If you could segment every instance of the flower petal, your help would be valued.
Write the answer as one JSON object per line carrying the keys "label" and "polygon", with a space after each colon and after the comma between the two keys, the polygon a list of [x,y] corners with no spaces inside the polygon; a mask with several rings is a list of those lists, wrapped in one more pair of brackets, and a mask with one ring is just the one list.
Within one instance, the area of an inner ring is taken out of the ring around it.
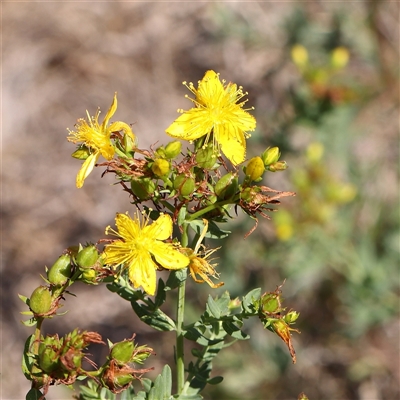
{"label": "flower petal", "polygon": [[150,251],[157,261],[163,268],[171,270],[175,270],[182,269],[188,266],[190,259],[175,249],[173,245],[164,243],[163,242],[155,241]]}
{"label": "flower petal", "polygon": [[146,293],[150,295],[154,295],[156,288],[156,269],[157,267],[151,258],[149,253],[147,251],[143,251],[137,254],[137,258],[134,259],[129,266],[129,272],[128,270],[129,277],[135,288],[142,286]]}
{"label": "flower petal", "polygon": [[105,117],[101,126],[101,130],[102,132],[106,132],[106,128],[110,119],[114,114],[117,108],[117,93],[115,92],[113,100],[111,105],[105,116]]}
{"label": "flower petal", "polygon": [[99,151],[96,152],[91,154],[84,162],[81,167],[81,168],[78,173],[76,179],[76,184],[77,188],[81,188],[82,187],[87,176],[90,174],[94,167],[100,155]]}
{"label": "flower petal", "polygon": [[166,129],[166,133],[171,136],[177,138],[181,138],[185,140],[194,140],[199,138],[205,135],[210,133],[213,126],[213,121],[209,117],[209,112],[202,108],[192,108],[180,116]]}
{"label": "flower petal", "polygon": [[149,237],[153,239],[164,240],[169,238],[172,234],[173,229],[173,225],[171,217],[167,214],[163,214],[150,225],[144,227],[142,231],[143,236]]}
{"label": "flower petal", "polygon": [[116,225],[118,229],[118,236],[119,236],[129,243],[130,241],[134,240],[139,237],[140,233],[140,221],[138,215],[133,220],[128,214],[117,213],[115,220],[116,220]]}
{"label": "flower petal", "polygon": [[236,125],[231,123],[228,123],[223,125],[219,125],[214,128],[214,132],[216,140],[220,145],[222,151],[225,155],[232,163],[232,164],[236,165],[244,161],[245,157],[246,147],[246,143],[244,133]]}
{"label": "flower petal", "polygon": [[116,132],[123,131],[125,135],[128,135],[135,143],[135,136],[133,132],[132,131],[131,127],[127,124],[121,121],[116,121],[111,124],[108,129],[111,132]]}

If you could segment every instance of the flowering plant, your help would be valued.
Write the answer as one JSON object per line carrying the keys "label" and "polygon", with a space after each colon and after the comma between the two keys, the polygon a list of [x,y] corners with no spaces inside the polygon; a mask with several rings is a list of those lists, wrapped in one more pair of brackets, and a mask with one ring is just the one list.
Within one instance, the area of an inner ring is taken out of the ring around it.
{"label": "flowering plant", "polygon": [[[70,246],[46,272],[45,284],[35,289],[30,297],[20,296],[29,308],[26,326],[36,326],[35,332],[27,340],[23,356],[22,371],[33,384],[29,396],[43,399],[52,384],[72,385],[76,380],[88,380],[88,385],[81,388],[80,399],[101,399],[105,391],[116,393],[127,390],[131,399],[202,399],[201,392],[207,384],[218,384],[223,378],[212,376],[212,360],[224,347],[249,337],[242,329],[245,320],[251,317],[259,318],[264,327],[278,335],[286,344],[295,363],[296,358],[291,339],[292,326],[299,314],[282,306],[281,285],[271,292],[262,293],[261,287],[254,289],[240,298],[231,299],[228,290],[219,296],[209,296],[204,312],[194,323],[184,324],[186,280],[190,275],[196,283],[206,283],[213,289],[222,287],[216,265],[210,257],[219,248],[209,249],[204,245],[205,238],[222,239],[230,234],[219,227],[232,218],[231,209],[240,209],[256,222],[248,235],[252,234],[258,223],[258,216],[269,218],[268,214],[281,198],[295,193],[275,190],[261,184],[264,173],[285,170],[287,166],[276,147],[266,149],[263,153],[246,161],[246,141],[256,126],[256,119],[244,107],[246,94],[236,84],[224,82],[215,71],[208,71],[196,88],[191,82],[187,86],[195,97],[190,99],[194,107],[182,113],[165,131],[175,139],[155,149],[140,149],[130,126],[122,121],[108,123],[118,107],[116,93],[101,126],[98,121],[99,115],[78,120],[74,131],[69,131],[68,140],[79,145],[72,157],[84,160],[75,183],[80,189],[95,166],[105,167],[105,173],[113,173],[124,191],[128,192],[135,209],[133,213],[116,213],[115,228],[108,226],[104,231],[115,238],[101,238],[96,244]],[[153,348],[134,342],[135,335],[118,343],[108,341],[109,353],[103,365],[97,366],[84,351],[90,343],[104,343],[99,334],[77,329],[63,337],[43,335],[41,329],[43,322],[55,316],[71,285],[78,281],[91,285],[106,284],[109,290],[130,302],[134,311],[144,323],[161,332],[176,331],[175,360],[177,377],[172,385],[171,368],[167,364],[154,382],[142,376],[153,368],[137,368],[136,364],[141,364],[154,354]],[[169,316],[159,308],[167,301],[173,301],[172,291],[176,291],[176,316]],[[185,363],[184,350],[185,340],[197,343],[189,363]],[[157,276],[158,270],[170,270],[169,278],[165,281]],[[182,143],[179,139],[193,143],[192,149],[182,150]],[[131,384],[136,380],[142,382],[139,391]],[[84,368],[83,360],[90,363],[91,370]],[[97,165],[101,154],[106,161]],[[174,236],[174,225],[179,236]]]}

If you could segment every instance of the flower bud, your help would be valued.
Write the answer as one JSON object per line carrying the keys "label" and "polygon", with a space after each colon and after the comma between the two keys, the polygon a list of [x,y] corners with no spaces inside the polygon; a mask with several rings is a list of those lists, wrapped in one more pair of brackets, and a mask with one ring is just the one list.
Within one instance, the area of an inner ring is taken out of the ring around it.
{"label": "flower bud", "polygon": [[289,167],[285,161],[279,161],[275,163],[268,166],[267,169],[272,172],[280,171],[285,170]]}
{"label": "flower bud", "polygon": [[237,177],[234,173],[230,172],[225,175],[216,183],[215,188],[215,193],[218,197],[220,199],[224,200],[229,199],[233,196],[234,196],[238,188],[238,181]]}
{"label": "flower bud", "polygon": [[154,161],[151,168],[153,173],[157,176],[160,177],[164,176],[168,174],[170,170],[170,163],[166,160],[162,158],[159,158]]}
{"label": "flower bud", "polygon": [[182,174],[176,177],[173,183],[173,188],[178,191],[181,196],[185,197],[190,196],[193,192],[195,188],[195,182],[194,178],[185,176],[186,175]]}
{"label": "flower bud", "polygon": [[80,280],[85,283],[90,284],[96,284],[96,272],[94,269],[90,268],[84,270],[79,279]]}
{"label": "flower bud", "polygon": [[80,160],[86,160],[89,156],[91,154],[89,148],[83,145],[82,144],[73,154],[72,152],[72,157],[73,157]]}
{"label": "flower bud", "polygon": [[95,264],[99,257],[99,253],[94,245],[89,245],[91,246],[86,247],[80,251],[76,257],[76,261],[78,265],[82,268],[87,268],[91,267]]}
{"label": "flower bud", "polygon": [[212,145],[210,144],[205,147],[198,150],[196,154],[196,162],[198,167],[205,169],[211,169],[213,168],[215,164],[217,159],[216,154]]}
{"label": "flower bud", "polygon": [[266,167],[278,161],[281,153],[280,152],[278,147],[271,147],[273,148],[268,148],[262,153],[261,157]]}
{"label": "flower bud", "polygon": [[262,159],[262,158],[257,156],[250,159],[245,169],[245,175],[249,177],[251,181],[255,181],[262,177],[262,174],[263,176],[265,170],[264,163]]}
{"label": "flower bud", "polygon": [[151,179],[147,178],[144,178],[140,179],[133,179],[131,182],[131,189],[133,194],[138,197],[139,200],[148,200],[155,191],[156,190],[156,186],[155,182]]}
{"label": "flower bud", "polygon": [[66,254],[60,256],[47,273],[48,278],[49,282],[55,285],[64,285],[71,276],[71,263],[70,256]]}
{"label": "flower bud", "polygon": [[292,46],[291,52],[291,56],[293,61],[296,66],[300,68],[304,68],[308,63],[308,53],[307,49],[303,46],[299,44]]}
{"label": "flower bud", "polygon": [[117,343],[112,347],[111,352],[110,354],[112,359],[113,359],[119,364],[125,364],[131,361],[135,348],[134,344],[132,340],[124,340],[124,341]]}
{"label": "flower bud", "polygon": [[347,64],[349,60],[350,55],[348,49],[342,46],[341,46],[334,49],[331,54],[331,64],[333,68],[339,69],[344,68]]}
{"label": "flower bud", "polygon": [[51,294],[48,288],[44,286],[40,286],[34,290],[30,298],[29,306],[32,311],[36,314],[42,314],[46,313],[50,310],[52,302]]}
{"label": "flower bud", "polygon": [[180,141],[176,140],[177,141],[173,141],[169,142],[165,148],[165,156],[166,158],[171,160],[175,158],[180,154],[182,146],[182,144]]}

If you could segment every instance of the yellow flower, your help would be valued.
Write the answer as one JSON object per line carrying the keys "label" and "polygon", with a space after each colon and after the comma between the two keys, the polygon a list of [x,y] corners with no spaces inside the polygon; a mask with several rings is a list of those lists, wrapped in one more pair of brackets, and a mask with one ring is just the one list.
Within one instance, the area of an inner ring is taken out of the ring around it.
{"label": "yellow flower", "polygon": [[[223,281],[217,284],[214,284],[209,277],[210,276],[217,280],[219,276],[214,267],[218,264],[211,264],[206,260],[209,256],[219,249],[219,248],[209,250],[205,250],[202,255],[199,253],[199,249],[207,231],[208,227],[208,221],[203,218],[204,227],[203,231],[198,241],[194,250],[190,248],[181,248],[181,253],[182,252],[190,258],[189,267],[190,274],[196,283],[202,283],[206,282],[209,286],[213,288],[217,288],[224,285]],[[197,279],[197,275],[199,275],[201,279]]]}
{"label": "yellow flower", "polygon": [[138,212],[132,220],[129,215],[118,213],[116,217],[116,224],[118,232],[113,229],[109,226],[106,229],[106,234],[111,233],[121,238],[106,246],[104,250],[105,260],[106,264],[115,266],[122,265],[128,268],[129,277],[135,288],[142,286],[145,291],[150,295],[154,295],[156,288],[156,271],[160,266],[165,269],[176,270],[182,269],[188,266],[189,262],[189,258],[178,251],[173,244],[162,242],[171,236],[173,227],[171,216],[163,213],[154,223],[149,224],[149,216],[145,216],[141,223],[139,214]]}
{"label": "yellow flower", "polygon": [[85,161],[77,175],[76,184],[78,188],[82,187],[85,179],[90,174],[99,158],[101,154],[105,159],[110,160],[114,157],[115,149],[110,139],[112,132],[123,131],[124,134],[130,136],[133,141],[135,141],[135,136],[130,127],[126,123],[119,121],[113,123],[108,126],[109,121],[117,109],[117,94],[115,93],[112,103],[101,125],[98,120],[100,112],[99,109],[95,116],[91,118],[87,110],[87,122],[84,118],[79,119],[76,125],[76,131],[69,131],[68,141],[75,143],[82,143],[88,148],[91,153]]}
{"label": "yellow flower", "polygon": [[228,159],[235,165],[245,160],[246,143],[245,139],[250,136],[246,131],[254,131],[256,124],[256,119],[243,108],[246,101],[238,102],[248,93],[243,93],[242,88],[232,83],[225,84],[224,80],[221,82],[218,74],[211,70],[206,72],[203,78],[198,84],[197,90],[191,82],[188,86],[184,83],[187,87],[196,97],[195,99],[189,98],[196,106],[188,111],[179,110],[177,111],[184,113],[174,121],[166,131],[166,133],[173,137],[191,141],[207,135],[206,144],[212,131],[213,137],[214,147],[218,146]]}

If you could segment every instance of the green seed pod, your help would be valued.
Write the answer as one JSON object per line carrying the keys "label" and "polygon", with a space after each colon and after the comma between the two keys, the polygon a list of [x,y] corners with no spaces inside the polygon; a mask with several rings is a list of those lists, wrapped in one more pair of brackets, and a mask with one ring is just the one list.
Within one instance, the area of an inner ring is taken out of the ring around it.
{"label": "green seed pod", "polygon": [[39,351],[39,365],[41,369],[47,373],[50,373],[56,369],[59,365],[58,360],[59,362],[59,356],[57,353],[55,343],[51,343],[54,341],[52,337],[46,337],[45,341],[40,344]]}
{"label": "green seed pod", "polygon": [[230,172],[225,175],[216,183],[215,188],[215,193],[218,197],[218,198],[222,200],[226,200],[234,196],[238,188],[238,179],[237,177],[234,173]]}
{"label": "green seed pod", "polygon": [[255,200],[256,197],[259,192],[260,194],[261,188],[257,186],[252,186],[254,187],[248,187],[241,191],[240,196],[240,198],[244,201],[249,203]]}
{"label": "green seed pod", "polygon": [[196,162],[198,167],[205,169],[212,169],[214,166],[217,160],[216,154],[212,145],[211,143],[204,148],[201,148],[197,151],[196,156]]}
{"label": "green seed pod", "polygon": [[55,285],[64,285],[71,276],[71,267],[70,256],[66,254],[59,256],[59,258],[48,271],[47,275],[49,282]]}
{"label": "green seed pod", "polygon": [[246,176],[248,176],[249,177],[251,181],[255,181],[262,177],[264,173],[265,169],[263,160],[259,157],[258,156],[250,159],[247,165],[245,170]]}
{"label": "green seed pod", "polygon": [[151,168],[153,173],[157,176],[160,177],[167,175],[170,171],[170,164],[167,160],[160,158],[154,161]]}
{"label": "green seed pod", "polygon": [[185,197],[190,196],[193,192],[195,188],[195,181],[192,177],[188,177],[183,174],[177,176],[174,181],[173,184],[174,189],[182,196]]}
{"label": "green seed pod", "polygon": [[131,187],[133,194],[137,196],[140,200],[148,200],[155,191],[156,189],[156,185],[154,181],[152,179],[148,178],[144,178],[140,179],[133,179],[131,182]]}
{"label": "green seed pod", "polygon": [[99,257],[99,255],[98,251],[94,245],[89,245],[91,246],[86,247],[80,251],[76,257],[76,261],[78,265],[82,268],[89,268],[93,266],[95,264]]}
{"label": "green seed pod", "polygon": [[182,144],[180,141],[176,140],[177,141],[173,141],[169,142],[165,148],[165,156],[166,158],[171,160],[175,158],[180,154],[182,146]]}
{"label": "green seed pod", "polygon": [[73,157],[80,160],[86,160],[89,156],[91,154],[89,148],[83,145],[82,144],[73,154],[72,152],[72,157]]}
{"label": "green seed pod", "polygon": [[279,313],[281,310],[280,298],[279,297],[276,293],[265,293],[261,298],[261,309],[262,313],[273,314]]}
{"label": "green seed pod", "polygon": [[46,313],[50,311],[52,302],[50,290],[44,286],[40,286],[34,290],[30,298],[29,306],[32,311],[36,314],[42,314]]}
{"label": "green seed pod", "polygon": [[112,359],[113,359],[118,363],[125,364],[131,361],[135,348],[134,344],[132,340],[124,340],[124,341],[117,343],[112,347],[111,352],[110,354]]}
{"label": "green seed pod", "polygon": [[280,152],[278,147],[271,147],[273,148],[268,148],[262,153],[261,157],[263,161],[265,166],[268,166],[278,161],[281,153]]}
{"label": "green seed pod", "polygon": [[117,387],[123,387],[127,385],[133,381],[134,379],[134,377],[130,374],[123,374],[121,375],[115,375],[114,381],[114,385]]}

